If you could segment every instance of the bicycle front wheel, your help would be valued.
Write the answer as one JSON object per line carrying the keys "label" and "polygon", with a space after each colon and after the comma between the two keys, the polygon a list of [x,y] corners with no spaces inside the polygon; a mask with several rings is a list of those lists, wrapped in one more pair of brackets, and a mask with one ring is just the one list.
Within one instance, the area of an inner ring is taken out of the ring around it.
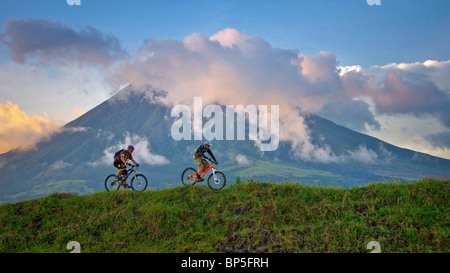
{"label": "bicycle front wheel", "polygon": [[190,175],[192,177],[193,174],[197,172],[194,168],[188,168],[184,170],[181,176],[181,180],[184,185],[195,185],[197,181],[197,180],[193,178],[189,178]]}
{"label": "bicycle front wheel", "polygon": [[226,179],[225,175],[221,172],[216,170],[215,175],[212,173],[211,173],[208,178],[208,186],[213,190],[219,190],[226,186]]}
{"label": "bicycle front wheel", "polygon": [[131,183],[131,188],[135,191],[144,191],[147,187],[148,184],[147,179],[144,175],[140,174],[138,174],[132,178]]}
{"label": "bicycle front wheel", "polygon": [[105,180],[105,187],[107,191],[109,191],[118,190],[120,187],[120,183],[119,181],[115,179],[115,175],[114,174],[110,174]]}

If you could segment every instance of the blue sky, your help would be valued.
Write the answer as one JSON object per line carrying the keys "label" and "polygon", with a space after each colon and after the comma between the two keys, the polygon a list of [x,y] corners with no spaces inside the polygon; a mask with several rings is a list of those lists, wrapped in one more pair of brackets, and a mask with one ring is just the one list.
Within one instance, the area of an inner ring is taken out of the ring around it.
{"label": "blue sky", "polygon": [[[34,140],[86,112],[110,97],[112,82],[121,85],[128,83],[157,86],[177,94],[199,95],[179,88],[201,87],[200,93],[213,86],[224,94],[228,92],[248,93],[248,97],[258,98],[265,94],[278,94],[282,98],[279,104],[296,102],[295,106],[330,119],[349,128],[381,139],[395,145],[450,159],[450,0],[381,0],[381,5],[369,5],[366,0],[275,0],[207,1],[81,0],[81,6],[69,6],[66,0],[0,0],[0,153],[15,147],[35,134]],[[211,72],[210,67],[220,68]]]}
{"label": "blue sky", "polygon": [[379,6],[367,4],[366,0],[326,1],[319,0],[295,1],[288,0],[282,1],[253,0],[241,1],[142,1],[81,0],[81,6],[68,6],[65,0],[44,0],[38,1],[16,0],[2,0],[0,6],[0,22],[10,19],[31,17],[36,18],[49,17],[56,21],[75,26],[91,25],[103,31],[115,34],[127,49],[137,48],[145,38],[171,38],[180,40],[194,32],[209,36],[224,28],[234,28],[249,35],[261,36],[274,47],[286,49],[296,49],[308,54],[315,54],[321,51],[333,51],[342,66],[359,64],[364,67],[391,63],[412,62],[430,60],[448,60],[450,53],[449,46],[450,38],[450,3],[445,0],[382,0]]}

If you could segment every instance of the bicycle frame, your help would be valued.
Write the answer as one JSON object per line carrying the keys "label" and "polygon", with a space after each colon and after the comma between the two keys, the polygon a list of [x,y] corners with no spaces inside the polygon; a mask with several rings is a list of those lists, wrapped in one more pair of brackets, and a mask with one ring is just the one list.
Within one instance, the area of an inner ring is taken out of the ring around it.
{"label": "bicycle frame", "polygon": [[[134,168],[138,168],[134,165],[132,165],[132,167],[128,169],[126,169],[127,174],[126,176],[122,176],[122,177],[121,181],[125,181],[126,180],[133,174],[134,174],[134,177],[138,174],[136,169]],[[132,172],[129,172],[130,171]]]}
{"label": "bicycle frame", "polygon": [[[213,177],[214,175],[214,180],[217,181],[217,178],[215,173],[216,171],[214,167],[214,163],[212,162],[207,166],[206,166],[204,170],[202,176],[201,174],[200,178],[203,178],[210,169],[212,169]],[[189,175],[188,178],[193,179],[195,178],[193,177],[195,174],[196,173]]]}

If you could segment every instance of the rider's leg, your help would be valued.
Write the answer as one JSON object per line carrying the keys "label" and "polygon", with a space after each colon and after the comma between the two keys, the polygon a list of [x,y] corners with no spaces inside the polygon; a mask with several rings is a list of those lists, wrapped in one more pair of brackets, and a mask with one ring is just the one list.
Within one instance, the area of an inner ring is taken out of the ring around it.
{"label": "rider's leg", "polygon": [[116,175],[117,177],[122,173],[124,169],[119,169]]}
{"label": "rider's leg", "polygon": [[198,172],[196,174],[199,179],[203,171],[203,165],[200,157],[194,156],[193,158],[195,163],[198,165]]}
{"label": "rider's leg", "polygon": [[118,167],[118,170],[116,174],[116,177],[114,178],[118,179],[119,175],[127,168],[123,168],[125,167],[120,163],[116,163],[115,161],[114,165],[117,169]]}
{"label": "rider's leg", "polygon": [[201,171],[200,174],[201,176],[206,169],[208,165],[208,163],[203,159],[201,159],[201,165],[198,167],[201,167]]}
{"label": "rider's leg", "polygon": [[127,177],[126,177],[128,174],[127,169],[126,171],[126,167],[121,171],[123,172],[123,176],[125,176],[125,179],[123,182],[123,185],[126,187],[128,187],[127,182]]}

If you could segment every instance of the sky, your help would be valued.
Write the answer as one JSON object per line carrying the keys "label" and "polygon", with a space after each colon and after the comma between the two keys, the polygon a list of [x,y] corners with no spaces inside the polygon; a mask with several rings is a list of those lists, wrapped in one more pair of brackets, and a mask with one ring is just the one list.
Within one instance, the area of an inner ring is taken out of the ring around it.
{"label": "sky", "polygon": [[199,94],[208,100],[238,104],[278,104],[285,109],[280,121],[285,135],[280,138],[299,146],[299,156],[330,162],[332,157],[323,158],[324,149],[309,146],[307,131],[303,122],[289,113],[298,109],[320,115],[352,129],[381,139],[395,145],[450,159],[450,16],[450,2],[443,0],[424,1],[414,0],[380,0],[380,5],[369,5],[367,0],[250,1],[157,1],[81,0],[81,5],[68,5],[67,0],[0,0],[0,153],[19,147],[30,148],[37,141],[106,100],[122,86],[130,83],[137,87],[149,85],[169,91],[169,100],[172,104],[188,101]]}

